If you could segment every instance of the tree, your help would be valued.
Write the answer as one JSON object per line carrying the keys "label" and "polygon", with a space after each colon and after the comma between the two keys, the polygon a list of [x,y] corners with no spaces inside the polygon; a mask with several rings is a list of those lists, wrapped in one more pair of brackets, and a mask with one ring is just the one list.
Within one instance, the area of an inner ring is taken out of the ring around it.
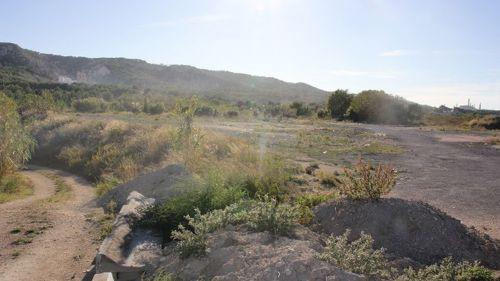
{"label": "tree", "polygon": [[334,118],[339,119],[343,119],[350,105],[353,98],[353,95],[349,94],[348,90],[338,89],[330,96],[328,100],[327,109],[329,112],[331,117]]}
{"label": "tree", "polygon": [[411,103],[401,97],[388,94],[380,90],[366,90],[361,92],[354,97],[348,110],[348,117],[354,121],[359,122],[394,124],[410,124],[418,122],[422,115],[422,109],[420,105]]}
{"label": "tree", "polygon": [[0,104],[3,108],[0,112],[0,180],[8,173],[15,170],[26,161],[29,159],[34,148],[35,143],[31,136],[23,127],[20,120],[20,117],[17,111],[17,106],[15,102],[4,94],[0,92]]}
{"label": "tree", "polygon": [[309,107],[305,105],[301,102],[293,102],[290,106],[291,109],[294,109],[297,117],[300,116],[307,116],[311,114],[311,111]]}

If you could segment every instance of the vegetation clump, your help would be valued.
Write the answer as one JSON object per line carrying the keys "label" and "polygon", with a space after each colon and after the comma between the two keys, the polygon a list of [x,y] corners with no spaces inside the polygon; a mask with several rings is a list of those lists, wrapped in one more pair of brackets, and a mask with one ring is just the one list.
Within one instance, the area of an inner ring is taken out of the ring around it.
{"label": "vegetation clump", "polygon": [[4,94],[0,92],[0,104],[2,105],[2,109],[0,112],[0,180],[6,175],[15,171],[25,162],[30,158],[31,154],[35,147],[35,143],[27,130],[25,130],[20,120],[20,117],[17,111],[17,106],[15,102]]}
{"label": "vegetation clump", "polygon": [[231,184],[225,181],[222,174],[216,171],[212,171],[205,179],[194,180],[182,182],[178,187],[183,192],[162,203],[154,205],[144,210],[142,218],[139,223],[140,225],[153,228],[158,230],[163,234],[164,242],[168,240],[172,231],[176,229],[180,224],[186,224],[186,216],[195,216],[195,209],[204,214],[212,210],[220,209],[239,201],[246,195],[241,186]]}
{"label": "vegetation clump", "polygon": [[327,194],[321,193],[310,193],[299,196],[295,201],[295,203],[298,209],[299,215],[299,222],[304,225],[310,224],[314,216],[314,215],[311,209],[316,206],[322,203],[336,198],[337,194],[332,192]]}
{"label": "vegetation clump", "polygon": [[409,267],[400,272],[390,266],[385,254],[385,248],[373,250],[373,238],[368,234],[361,232],[359,239],[349,241],[350,232],[349,228],[345,233],[339,236],[331,235],[326,242],[326,246],[325,251],[317,256],[321,260],[334,264],[345,270],[356,273],[385,280],[406,281],[493,281],[492,271],[480,265],[478,261],[472,263],[467,261],[459,262],[454,262],[451,257],[445,258],[438,263],[426,266],[417,270],[411,267]]}
{"label": "vegetation clump", "polygon": [[472,263],[466,261],[457,263],[453,261],[451,257],[447,257],[438,263],[427,266],[418,270],[410,268],[405,269],[403,273],[395,280],[400,281],[420,281],[424,280],[435,281],[492,281],[494,280],[492,272],[486,268],[482,266],[477,261]]}
{"label": "vegetation clump", "polygon": [[349,94],[348,90],[337,89],[339,90],[334,91],[328,99],[327,104],[328,112],[331,118],[334,118],[340,120],[345,118],[350,105],[353,98],[353,94]]}
{"label": "vegetation clump", "polygon": [[380,164],[374,168],[370,162],[365,162],[360,159],[353,169],[345,169],[345,176],[342,178],[341,183],[338,187],[338,191],[340,195],[351,199],[366,199],[377,200],[383,195],[389,193],[396,183],[396,171],[391,166]]}
{"label": "vegetation clump", "polygon": [[33,194],[33,188],[32,183],[21,175],[17,173],[12,173],[14,174],[9,174],[5,176],[0,179],[0,203],[3,203],[9,201],[26,197]]}
{"label": "vegetation clump", "polygon": [[243,200],[230,205],[223,209],[214,210],[203,215],[197,208],[194,216],[187,216],[189,229],[182,225],[179,225],[178,229],[172,232],[172,238],[178,241],[176,247],[181,257],[185,258],[193,255],[197,256],[205,254],[207,243],[207,234],[211,233],[228,225],[236,225],[243,224],[256,231],[268,231],[276,235],[287,235],[296,224],[299,214],[296,208],[287,204],[280,204],[274,199],[265,196],[260,200]]}
{"label": "vegetation clump", "polygon": [[330,236],[326,242],[326,248],[324,252],[318,255],[319,259],[336,265],[343,269],[356,273],[363,274],[371,277],[388,278],[392,275],[389,269],[388,262],[384,255],[385,251],[383,248],[376,250],[373,249],[373,238],[369,235],[362,232],[359,239],[349,242],[350,230],[346,230],[345,234],[338,236]]}

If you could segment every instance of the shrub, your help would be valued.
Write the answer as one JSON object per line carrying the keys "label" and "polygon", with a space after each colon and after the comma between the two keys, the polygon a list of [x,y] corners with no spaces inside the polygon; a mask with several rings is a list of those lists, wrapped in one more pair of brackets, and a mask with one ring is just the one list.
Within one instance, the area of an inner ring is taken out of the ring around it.
{"label": "shrub", "polygon": [[165,111],[165,107],[163,103],[156,103],[152,105],[150,105],[147,109],[147,113],[154,115],[156,114],[160,114],[164,112]]}
{"label": "shrub", "polygon": [[35,143],[30,134],[26,131],[21,122],[20,119],[15,102],[4,94],[0,92],[0,104],[2,108],[0,111],[0,180],[8,173],[12,172],[19,168],[23,163],[30,159],[31,153],[34,149]]}
{"label": "shrub", "polygon": [[224,116],[228,118],[233,118],[238,117],[239,113],[236,111],[228,111],[224,113]]}
{"label": "shrub", "polygon": [[311,194],[305,194],[301,196],[296,199],[295,203],[298,207],[299,217],[299,222],[302,224],[309,224],[312,220],[314,216],[311,209],[315,206],[332,199],[336,198],[337,195],[335,193],[323,194],[309,193]]}
{"label": "shrub", "polygon": [[120,184],[121,184],[121,182],[118,178],[114,177],[110,176],[112,177],[107,177],[97,183],[95,191],[97,196],[101,196],[105,194],[114,187]]}
{"label": "shrub", "polygon": [[194,216],[186,216],[190,230],[181,224],[176,231],[172,231],[172,238],[178,241],[176,248],[181,257],[185,258],[194,255],[199,256],[205,253],[207,245],[207,234],[211,233],[228,225],[244,224],[257,231],[268,231],[276,235],[287,235],[295,225],[298,217],[298,213],[294,207],[286,204],[278,204],[277,201],[266,196],[262,198],[264,201],[247,200],[232,204],[223,209],[216,210],[203,214],[197,209]]}
{"label": "shrub", "polygon": [[249,212],[249,219],[248,223],[250,227],[258,231],[269,231],[276,235],[287,235],[296,224],[299,217],[299,213],[297,208],[286,204],[279,204],[276,199],[264,196],[261,201],[255,201],[254,205]]}
{"label": "shrub", "polygon": [[387,261],[384,255],[384,249],[374,250],[373,247],[373,240],[371,236],[362,232],[360,238],[351,242],[349,240],[350,230],[346,230],[345,234],[338,236],[330,236],[326,243],[326,248],[323,253],[318,255],[319,259],[336,265],[343,269],[356,273],[363,274],[372,277],[389,278],[391,275]]}
{"label": "shrub", "polygon": [[308,116],[312,114],[312,110],[301,102],[293,102],[290,106],[291,109],[295,110],[295,116],[299,117],[300,116]]}
{"label": "shrub", "polygon": [[409,124],[417,122],[423,114],[423,109],[420,105],[409,102],[402,98],[397,96],[393,96],[388,94],[383,91],[375,90],[367,90],[361,92],[353,97],[349,108],[347,112],[348,117],[357,122],[381,123],[394,124]]}
{"label": "shrub", "polygon": [[195,113],[196,116],[217,116],[217,110],[209,106],[200,106],[196,108]]}
{"label": "shrub", "polygon": [[248,202],[241,201],[241,202],[230,205],[221,210],[215,210],[203,215],[198,208],[193,216],[186,216],[190,229],[188,229],[182,225],[178,226],[177,230],[172,231],[171,238],[177,240],[176,249],[179,253],[181,257],[185,258],[193,255],[198,256],[205,254],[205,251],[207,246],[206,235],[223,227],[230,224],[238,224],[247,221],[249,216],[248,212],[249,206]]}
{"label": "shrub", "polygon": [[396,279],[398,281],[419,281],[423,280],[438,281],[493,281],[493,276],[491,271],[481,266],[477,261],[473,263],[468,262],[454,263],[451,257],[443,259],[440,263],[430,265],[418,270],[410,268],[404,270],[403,274]]}
{"label": "shrub", "polygon": [[180,224],[186,225],[187,221],[185,216],[191,216],[195,215],[195,209],[197,209],[203,214],[216,209],[220,209],[239,201],[245,196],[245,192],[240,186],[230,184],[224,181],[222,174],[216,171],[211,171],[207,177],[199,181],[186,181],[176,186],[184,192],[162,203],[154,205],[142,211],[143,217],[139,223],[144,226],[155,228],[162,232],[165,243],[170,238],[171,232],[177,228]]}
{"label": "shrub", "polygon": [[90,98],[85,98],[80,100],[76,100],[73,102],[73,106],[77,112],[83,112],[98,113],[105,112],[109,109],[109,105],[101,98],[89,97]]}
{"label": "shrub", "polygon": [[390,192],[396,182],[396,172],[391,166],[380,164],[374,169],[370,162],[365,162],[360,159],[353,169],[345,169],[345,175],[341,180],[338,190],[340,195],[352,199],[378,199],[382,196]]}

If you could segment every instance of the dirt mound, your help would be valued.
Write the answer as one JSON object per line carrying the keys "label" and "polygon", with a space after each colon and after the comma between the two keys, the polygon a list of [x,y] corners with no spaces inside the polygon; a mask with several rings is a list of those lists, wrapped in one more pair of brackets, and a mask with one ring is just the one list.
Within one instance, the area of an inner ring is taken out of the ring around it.
{"label": "dirt mound", "polygon": [[318,206],[314,209],[315,219],[315,227],[328,234],[340,235],[349,227],[352,231],[352,239],[356,239],[361,231],[368,233],[373,236],[376,248],[385,247],[389,253],[397,257],[407,257],[424,264],[434,263],[447,256],[451,256],[460,260],[480,260],[484,265],[496,269],[500,268],[500,242],[466,227],[459,221],[451,217],[439,210],[424,203],[391,198],[377,201],[359,201],[343,200],[326,203]]}
{"label": "dirt mound", "polygon": [[182,260],[168,246],[166,259],[161,268],[176,275],[181,280],[253,280],[257,281],[276,280],[287,280],[291,281],[298,280],[342,280],[346,281],[355,280],[367,280],[362,276],[347,272],[316,258],[315,254],[322,249],[318,236],[305,228],[301,227],[295,232],[301,232],[294,238],[272,236],[267,232],[251,232],[231,227],[227,227],[224,231],[215,232],[209,236],[209,243],[210,249],[207,255],[203,257],[193,257]]}
{"label": "dirt mound", "polygon": [[174,186],[181,180],[185,179],[190,176],[186,169],[181,165],[170,165],[162,169],[140,176],[133,180],[118,186],[117,186],[98,199],[98,204],[103,207],[110,201],[112,200],[116,201],[119,210],[125,203],[126,205],[128,195],[133,191],[137,191],[146,197],[153,198],[158,202],[160,202],[172,196],[175,192]]}

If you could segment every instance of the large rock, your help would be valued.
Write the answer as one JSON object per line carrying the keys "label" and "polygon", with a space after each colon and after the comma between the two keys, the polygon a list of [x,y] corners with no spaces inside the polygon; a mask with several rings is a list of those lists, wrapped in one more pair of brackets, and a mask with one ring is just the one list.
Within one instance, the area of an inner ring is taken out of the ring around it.
{"label": "large rock", "polygon": [[344,271],[328,263],[318,260],[315,255],[323,249],[319,236],[303,227],[298,228],[293,238],[285,237],[276,237],[267,232],[251,232],[240,228],[236,229],[230,226],[221,231],[209,235],[209,251],[205,257],[191,257],[187,259],[180,259],[171,246],[167,248],[166,259],[159,268],[172,273],[181,280],[215,280],[219,281],[248,280],[260,281],[283,280],[293,281],[306,280],[331,280],[342,280],[346,281],[355,280],[367,280],[362,276]]}
{"label": "large rock", "polygon": [[459,221],[449,216],[443,212],[425,203],[409,201],[393,198],[376,201],[360,201],[344,200],[328,202],[318,206],[314,210],[315,217],[314,222],[319,230],[328,234],[341,235],[348,228],[352,230],[352,239],[356,239],[362,231],[371,235],[374,239],[374,246],[378,248],[385,247],[389,253],[399,257],[408,257],[418,262],[427,264],[436,262],[445,257],[450,256],[460,260],[480,260],[484,265],[494,268],[500,268],[500,259],[499,242],[466,227]]}
{"label": "large rock", "polygon": [[161,253],[161,237],[159,237],[149,230],[139,229],[134,229],[132,225],[133,221],[139,214],[139,210],[148,206],[154,203],[154,199],[148,198],[133,190],[128,197],[127,203],[121,209],[114,222],[111,234],[104,240],[100,247],[97,255],[95,268],[97,274],[102,273],[107,273],[115,280],[139,280],[143,272],[149,267],[155,267],[160,259]]}

